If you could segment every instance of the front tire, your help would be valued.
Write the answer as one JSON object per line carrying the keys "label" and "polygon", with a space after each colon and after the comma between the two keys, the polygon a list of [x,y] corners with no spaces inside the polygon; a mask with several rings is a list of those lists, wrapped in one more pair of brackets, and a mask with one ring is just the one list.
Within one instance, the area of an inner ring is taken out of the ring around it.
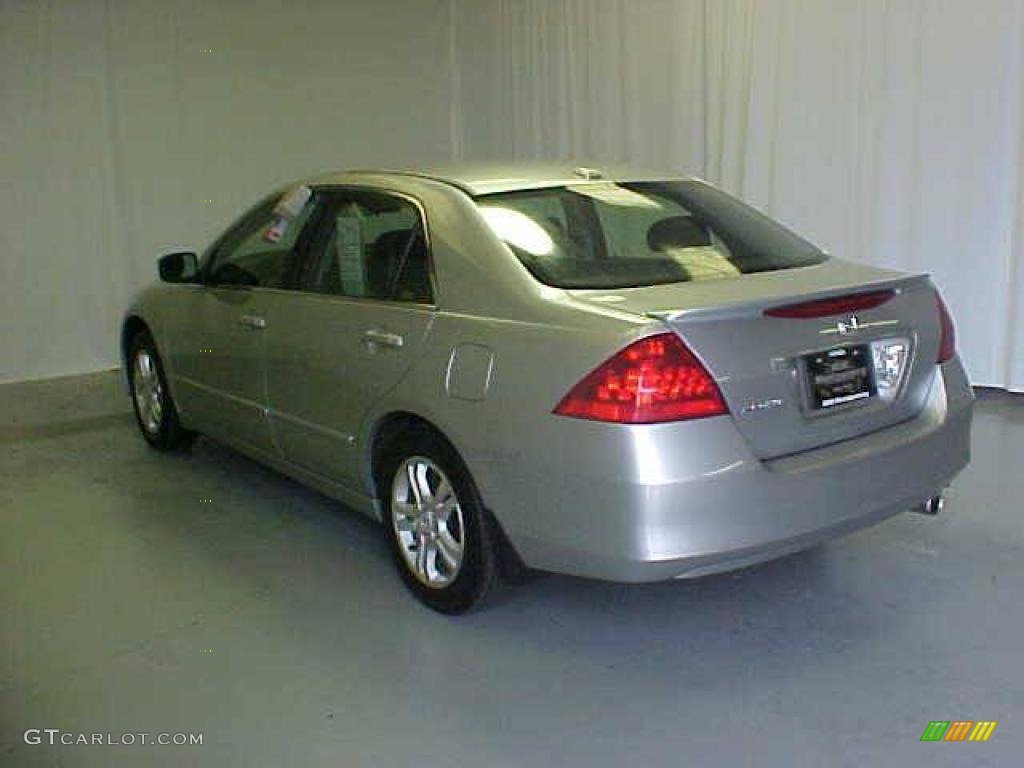
{"label": "front tire", "polygon": [[162,364],[151,334],[145,330],[141,330],[133,337],[129,346],[128,363],[128,378],[137,424],[145,440],[153,447],[162,451],[171,451],[185,448],[193,442],[195,434],[184,429],[179,421],[178,413],[167,384]]}
{"label": "front tire", "polygon": [[384,504],[384,524],[396,566],[406,587],[422,602],[434,610],[451,615],[462,614],[480,606],[496,579],[497,561],[490,520],[468,471],[454,450],[441,438],[428,430],[416,430],[392,442],[383,456],[380,494]]}

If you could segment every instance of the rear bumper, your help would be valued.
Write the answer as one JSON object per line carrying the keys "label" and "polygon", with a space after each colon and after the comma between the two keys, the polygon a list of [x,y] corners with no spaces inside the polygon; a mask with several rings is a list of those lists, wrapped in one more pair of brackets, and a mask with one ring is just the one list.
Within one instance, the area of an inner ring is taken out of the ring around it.
{"label": "rear bumper", "polygon": [[[567,428],[595,432],[575,439],[575,451],[553,439],[525,474],[543,505],[500,514],[513,545],[528,565],[541,569],[615,581],[636,582],[693,577],[729,570],[790,553],[873,524],[905,510],[946,486],[969,461],[973,395],[957,358],[937,368],[926,405],[916,417],[899,425],[825,447],[765,462],[754,457],[725,416],[687,424],[622,428],[567,420]],[[611,476],[606,467],[622,467],[627,479]],[[551,466],[568,467],[566,472],[552,472]]]}

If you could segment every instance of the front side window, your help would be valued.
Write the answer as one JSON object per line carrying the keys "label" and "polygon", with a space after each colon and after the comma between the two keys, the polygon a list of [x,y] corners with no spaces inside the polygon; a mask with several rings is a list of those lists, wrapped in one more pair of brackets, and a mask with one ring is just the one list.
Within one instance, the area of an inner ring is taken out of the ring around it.
{"label": "front side window", "polygon": [[311,271],[302,281],[306,290],[347,297],[420,303],[433,302],[429,257],[424,227],[417,207],[407,199],[373,191],[341,191],[332,194],[326,206],[320,233],[312,248]]}
{"label": "front side window", "polygon": [[319,204],[319,195],[312,193],[296,205],[294,215],[283,215],[281,204],[293,191],[266,201],[250,214],[216,246],[207,274],[207,282],[211,284],[279,288],[289,287],[293,272],[299,260],[303,234]]}
{"label": "front side window", "polygon": [[628,183],[598,182],[480,196],[476,201],[486,222],[539,281],[556,287],[605,289],[736,277],[743,274],[808,266],[825,260],[827,255],[778,223],[736,199],[700,181]]}

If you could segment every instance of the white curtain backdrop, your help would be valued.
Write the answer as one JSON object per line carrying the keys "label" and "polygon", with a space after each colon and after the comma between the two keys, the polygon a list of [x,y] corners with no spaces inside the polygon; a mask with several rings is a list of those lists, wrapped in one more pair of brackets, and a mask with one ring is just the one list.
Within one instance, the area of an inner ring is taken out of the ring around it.
{"label": "white curtain backdrop", "polygon": [[1024,390],[1024,2],[1017,0],[680,0],[509,0],[486,3],[457,0],[453,38],[462,123],[453,140],[456,154],[471,160],[496,157],[614,159],[683,170],[711,180],[794,226],[835,254],[867,262],[932,273],[956,316],[961,350],[974,383]]}
{"label": "white curtain backdrop", "polygon": [[702,175],[777,216],[840,256],[932,273],[957,317],[961,352],[975,383],[1024,388],[1024,0],[361,0],[314,2],[163,0],[0,0],[0,382],[95,370],[115,365],[117,318],[132,292],[155,275],[154,256],[171,246],[201,246],[243,207],[281,181],[333,168],[500,158],[567,158],[624,160]]}
{"label": "white curtain backdrop", "polygon": [[0,2],[0,382],[90,371],[117,365],[118,320],[133,291],[156,277],[155,256],[174,246],[202,247],[243,208],[287,180],[343,167],[425,163],[448,159],[451,145],[449,111],[450,6],[446,0],[406,0],[331,2],[260,0],[18,0]]}

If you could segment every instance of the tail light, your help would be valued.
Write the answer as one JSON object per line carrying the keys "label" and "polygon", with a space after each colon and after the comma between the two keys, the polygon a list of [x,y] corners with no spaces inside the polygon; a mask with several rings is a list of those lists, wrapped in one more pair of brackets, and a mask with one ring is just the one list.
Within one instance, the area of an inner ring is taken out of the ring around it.
{"label": "tail light", "polygon": [[940,340],[936,363],[942,363],[953,357],[956,351],[955,327],[951,316],[939,292],[935,290],[935,298],[940,327]]}
{"label": "tail light", "polygon": [[728,410],[715,381],[677,335],[670,332],[645,338],[630,344],[589,374],[566,395],[553,412],[560,415],[598,421],[637,424],[687,420],[727,414]]}

